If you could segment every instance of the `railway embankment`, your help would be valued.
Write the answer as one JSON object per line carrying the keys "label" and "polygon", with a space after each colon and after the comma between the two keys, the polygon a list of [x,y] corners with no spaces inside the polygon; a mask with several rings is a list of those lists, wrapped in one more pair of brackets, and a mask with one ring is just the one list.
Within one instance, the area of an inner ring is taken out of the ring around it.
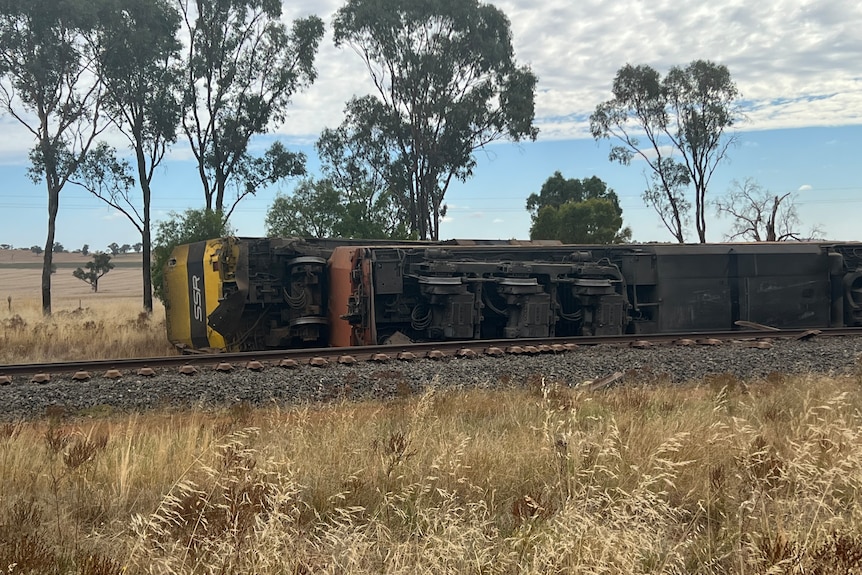
{"label": "railway embankment", "polygon": [[716,385],[739,382],[755,386],[758,381],[799,374],[846,376],[862,373],[862,337],[817,337],[806,340],[776,340],[759,348],[748,342],[726,342],[716,345],[653,345],[645,347],[626,345],[581,346],[562,353],[523,354],[467,358],[417,359],[411,361],[361,362],[349,366],[332,361],[322,368],[303,363],[292,368],[278,367],[275,362],[262,362],[261,369],[252,370],[237,362],[230,371],[221,372],[203,365],[194,374],[181,374],[176,368],[158,370],[149,378],[129,371],[114,379],[95,372],[85,381],[72,380],[71,374],[58,374],[45,383],[35,383],[26,377],[16,377],[0,388],[0,418],[8,420],[37,418],[58,410],[71,416],[117,411],[145,411],[155,409],[220,408],[242,403],[253,406],[299,404],[319,402],[391,399],[430,389],[506,388],[546,384],[596,391],[610,385],[705,384]]}

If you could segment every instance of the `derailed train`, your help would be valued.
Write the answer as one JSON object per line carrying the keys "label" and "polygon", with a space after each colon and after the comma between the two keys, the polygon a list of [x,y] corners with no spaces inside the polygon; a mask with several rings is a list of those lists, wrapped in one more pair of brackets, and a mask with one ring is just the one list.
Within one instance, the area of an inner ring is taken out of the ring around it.
{"label": "derailed train", "polygon": [[164,273],[168,339],[181,350],[254,350],[301,347],[350,346],[417,341],[468,340],[562,336],[700,332],[738,329],[740,320],[787,329],[862,325],[862,243],[779,243],[682,245],[647,244],[598,246],[564,245],[552,242],[483,241],[399,242],[228,237],[179,246],[172,255]]}

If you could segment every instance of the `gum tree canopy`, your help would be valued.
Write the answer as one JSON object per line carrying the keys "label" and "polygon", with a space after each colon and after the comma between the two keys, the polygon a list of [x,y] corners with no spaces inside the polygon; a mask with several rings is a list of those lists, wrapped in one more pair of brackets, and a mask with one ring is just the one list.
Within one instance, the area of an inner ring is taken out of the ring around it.
{"label": "gum tree canopy", "polygon": [[492,5],[470,0],[391,0],[349,0],[336,14],[334,22],[335,44],[351,46],[363,59],[375,87],[375,94],[348,101],[342,134],[352,142],[384,153],[367,154],[363,157],[384,156],[387,183],[404,209],[410,232],[422,239],[439,239],[439,221],[445,214],[444,196],[452,179],[467,180],[476,163],[472,152],[498,139],[535,139],[538,131],[533,125],[536,78],[529,68],[515,63],[509,22],[504,13]]}
{"label": "gum tree canopy", "polygon": [[532,223],[530,231],[530,239],[557,239],[566,243],[594,243],[598,244],[621,243],[630,240],[632,232],[629,227],[623,228],[622,210],[615,192],[603,181],[595,176],[581,180],[572,178],[566,180],[558,170],[542,185],[541,192],[530,194],[525,205],[531,216]]}
{"label": "gum tree canopy", "polygon": [[123,214],[138,231],[141,237],[143,306],[148,313],[153,311],[152,279],[151,274],[152,184],[157,169],[165,158],[169,147],[176,141],[181,112],[181,72],[179,65],[181,43],[178,37],[180,15],[172,0],[111,0],[103,15],[98,38],[97,71],[104,84],[106,116],[127,141],[132,158],[131,162],[121,159],[113,148],[102,142],[88,156],[73,179],[75,183]]}

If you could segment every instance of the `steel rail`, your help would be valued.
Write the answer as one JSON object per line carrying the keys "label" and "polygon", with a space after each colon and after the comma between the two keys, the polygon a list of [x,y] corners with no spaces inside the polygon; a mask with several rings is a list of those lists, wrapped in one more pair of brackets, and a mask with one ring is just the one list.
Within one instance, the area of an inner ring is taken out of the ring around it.
{"label": "steel rail", "polygon": [[[235,362],[260,362],[265,366],[290,358],[300,365],[309,363],[318,357],[333,362],[348,355],[356,361],[385,361],[409,354],[416,358],[466,356],[473,355],[497,355],[501,353],[533,353],[569,351],[573,345],[648,345],[661,343],[713,344],[717,341],[739,340],[798,339],[811,337],[862,336],[862,328],[819,328],[785,330],[765,329],[753,329],[711,332],[615,335],[611,336],[581,336],[542,338],[452,341],[368,346],[312,348],[245,352],[209,353],[170,356],[0,365],[0,376],[30,376],[41,373],[50,374],[64,374],[82,371],[93,372],[112,370],[136,370],[142,368],[169,368],[190,365],[198,367]],[[459,353],[462,349],[472,351]]]}

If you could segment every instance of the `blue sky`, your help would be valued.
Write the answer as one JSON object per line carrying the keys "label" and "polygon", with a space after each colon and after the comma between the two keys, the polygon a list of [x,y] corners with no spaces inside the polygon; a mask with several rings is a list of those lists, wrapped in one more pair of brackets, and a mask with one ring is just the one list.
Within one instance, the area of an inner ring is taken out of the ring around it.
{"label": "blue sky", "polygon": [[[539,76],[535,122],[541,130],[537,143],[496,144],[479,153],[474,178],[453,185],[446,197],[450,212],[440,229],[442,238],[527,238],[530,227],[524,201],[556,170],[576,179],[598,175],[620,195],[625,224],[632,227],[635,241],[672,240],[655,213],[640,200],[644,184],[643,165],[620,166],[607,161],[608,142],[595,142],[588,135],[588,117],[598,103],[609,98],[612,76],[626,63],[651,65],[661,72],[700,57],[727,65],[743,97],[746,116],[737,133],[739,141],[715,175],[709,191],[713,199],[727,192],[732,182],[751,178],[773,193],[795,192],[803,231],[817,225],[830,240],[862,240],[857,213],[862,206],[862,34],[862,2],[769,0],[755,4],[743,1],[720,0],[707,4],[672,0],[612,0],[551,1],[509,0],[494,3],[511,17],[516,56]],[[350,49],[335,49],[328,34],[316,61],[320,79],[308,90],[295,98],[287,121],[256,142],[261,147],[274,137],[309,155],[309,171],[316,172],[317,162],[312,143],[323,128],[340,124],[344,102],[354,94],[369,93],[371,86],[360,60]],[[44,244],[47,226],[44,184],[35,185],[26,178],[27,150],[33,144],[11,118],[0,116],[0,242],[22,247]],[[103,249],[111,242],[134,244],[139,238],[134,227],[121,215],[80,190],[69,187],[62,191],[56,238],[69,250],[89,244],[92,249]],[[153,203],[155,218],[203,204],[203,195],[186,148],[179,144],[157,175]],[[264,216],[276,193],[290,193],[296,181],[288,181],[242,201],[231,222],[240,235],[265,235]],[[329,24],[339,0],[305,0],[285,5],[286,19],[316,12]],[[710,209],[708,240],[723,241],[730,221],[718,219]]]}

